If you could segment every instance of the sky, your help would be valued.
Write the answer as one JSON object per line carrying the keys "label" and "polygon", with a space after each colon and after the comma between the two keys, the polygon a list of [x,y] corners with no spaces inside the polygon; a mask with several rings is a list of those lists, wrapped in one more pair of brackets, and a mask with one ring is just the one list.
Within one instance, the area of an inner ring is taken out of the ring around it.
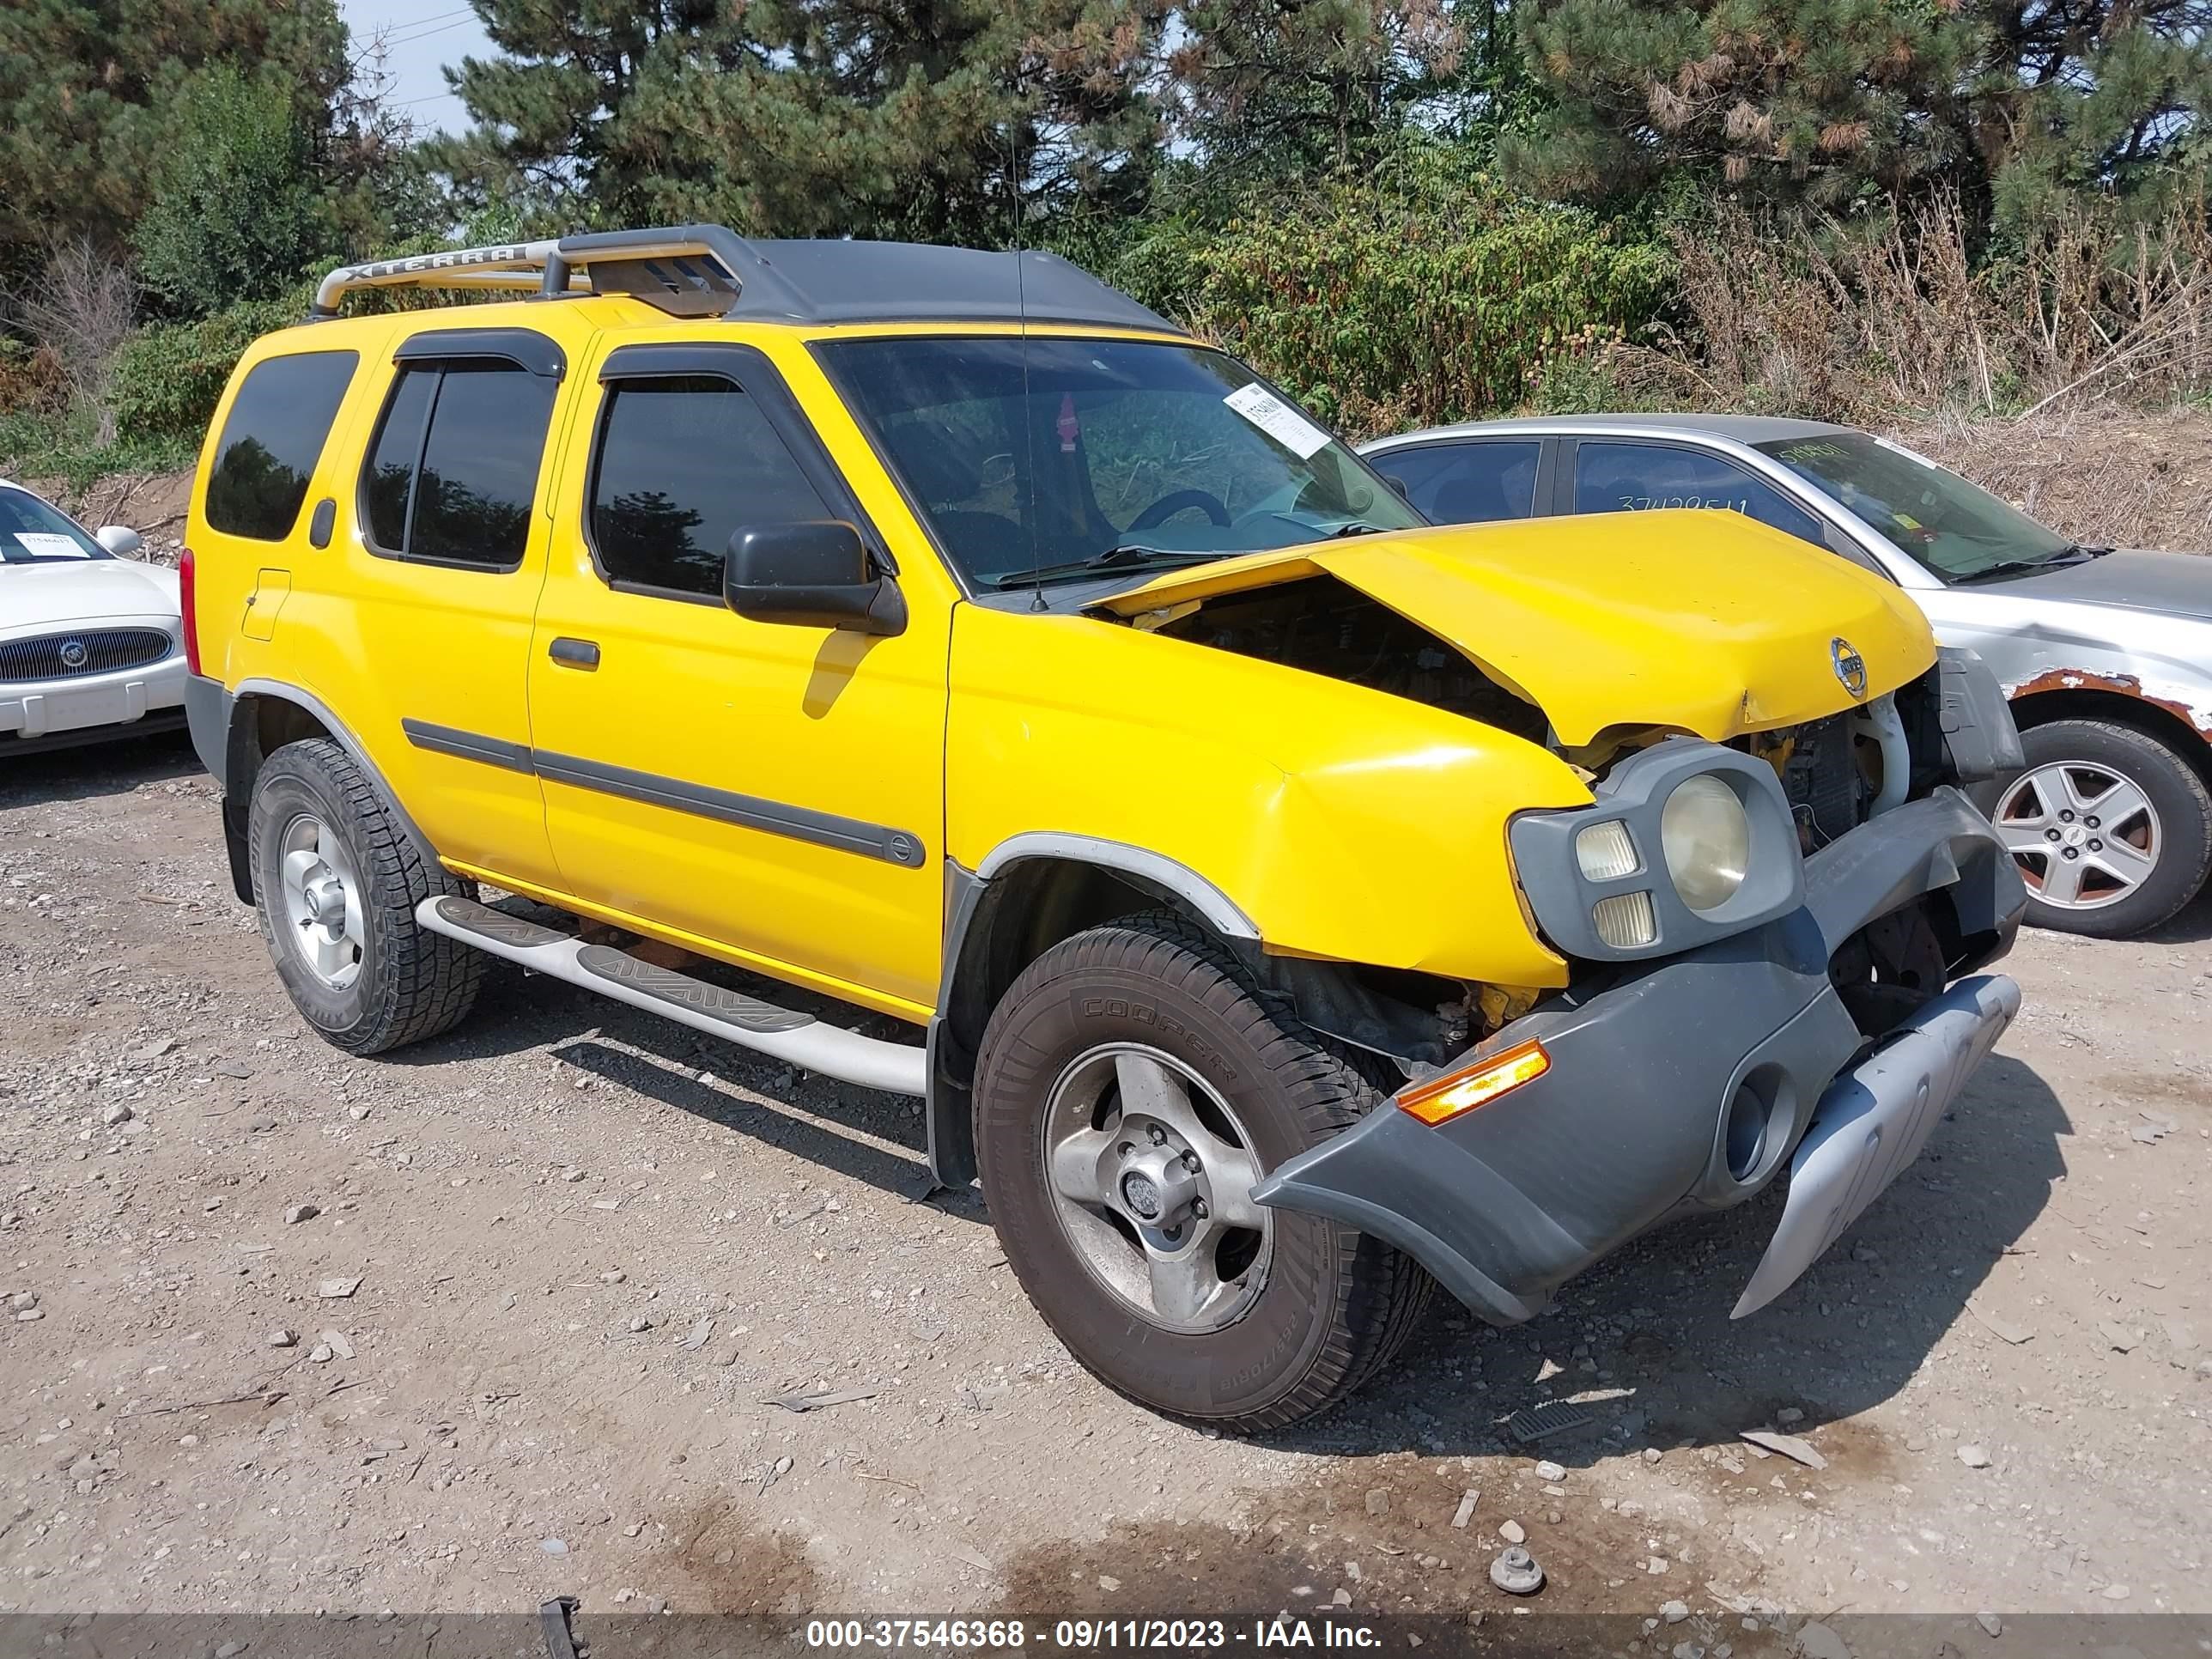
{"label": "sky", "polygon": [[353,50],[358,55],[379,31],[384,32],[387,46],[386,68],[394,82],[391,96],[425,133],[441,129],[456,131],[467,125],[464,106],[447,90],[440,68],[469,56],[488,57],[495,52],[474,11],[462,0],[339,0],[339,9],[352,34]]}

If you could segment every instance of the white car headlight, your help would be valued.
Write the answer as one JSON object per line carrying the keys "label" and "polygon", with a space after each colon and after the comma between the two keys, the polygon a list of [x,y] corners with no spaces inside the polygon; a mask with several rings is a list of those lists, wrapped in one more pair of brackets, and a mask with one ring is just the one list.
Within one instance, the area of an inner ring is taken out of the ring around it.
{"label": "white car headlight", "polygon": [[1677,893],[1692,911],[1708,912],[1725,903],[1742,886],[1748,871],[1752,827],[1735,791],[1711,775],[1692,775],[1676,786],[1666,800],[1661,817],[1662,854]]}

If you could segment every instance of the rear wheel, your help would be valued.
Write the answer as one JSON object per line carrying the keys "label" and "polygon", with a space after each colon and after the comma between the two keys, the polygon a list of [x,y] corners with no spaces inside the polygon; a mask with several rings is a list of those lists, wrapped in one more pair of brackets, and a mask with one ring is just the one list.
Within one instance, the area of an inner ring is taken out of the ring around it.
{"label": "rear wheel", "polygon": [[1434,1281],[1408,1257],[1341,1223],[1255,1204],[1249,1192],[1269,1170],[1346,1128],[1382,1098],[1361,1075],[1288,1012],[1255,996],[1219,943],[1179,917],[1163,912],[1095,929],[1054,945],[1017,980],[991,1018],[978,1055],[975,1134],[983,1187],[1011,1265],[1038,1310],[1083,1364],[1116,1391],[1162,1413],[1246,1432],[1279,1428],[1326,1408],[1358,1386],[1395,1355],[1426,1305]]}
{"label": "rear wheel", "polygon": [[2168,920],[2195,896],[2212,865],[2212,798],[2194,766],[2158,738],[2130,726],[2102,720],[2064,720],[2030,727],[2021,733],[2027,768],[1997,791],[1990,816],[2019,865],[2029,893],[2027,920],[2032,925],[2094,936],[2119,939],[2142,933]]}
{"label": "rear wheel", "polygon": [[299,1012],[331,1043],[355,1054],[372,1054],[441,1034],[465,1017],[482,982],[484,957],[468,946],[419,927],[414,906],[431,895],[469,896],[470,890],[443,870],[386,808],[367,777],[338,744],[318,738],[288,744],[269,757],[256,779],[248,817],[248,858],[259,921],[280,977]]}

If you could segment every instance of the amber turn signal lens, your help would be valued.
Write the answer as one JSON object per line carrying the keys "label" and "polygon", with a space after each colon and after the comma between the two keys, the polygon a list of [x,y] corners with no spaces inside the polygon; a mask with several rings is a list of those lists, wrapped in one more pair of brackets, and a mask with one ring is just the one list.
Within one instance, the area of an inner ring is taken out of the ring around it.
{"label": "amber turn signal lens", "polygon": [[1441,1076],[1406,1091],[1396,1099],[1400,1108],[1431,1127],[1480,1107],[1544,1074],[1549,1068],[1549,1055],[1540,1042],[1532,1040],[1508,1049],[1470,1068]]}

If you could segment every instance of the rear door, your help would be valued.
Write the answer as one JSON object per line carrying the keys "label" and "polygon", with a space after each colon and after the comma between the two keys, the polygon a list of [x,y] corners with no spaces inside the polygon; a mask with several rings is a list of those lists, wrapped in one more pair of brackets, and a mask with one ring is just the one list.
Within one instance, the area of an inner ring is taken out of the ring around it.
{"label": "rear door", "polygon": [[356,451],[362,456],[343,547],[353,592],[348,611],[363,679],[349,707],[374,709],[379,726],[369,739],[397,792],[443,857],[481,872],[546,887],[558,886],[538,783],[531,769],[526,665],[549,541],[547,458],[567,411],[573,363],[585,353],[592,331],[561,307],[533,307],[543,325],[434,328],[406,334],[378,371],[374,420]]}

